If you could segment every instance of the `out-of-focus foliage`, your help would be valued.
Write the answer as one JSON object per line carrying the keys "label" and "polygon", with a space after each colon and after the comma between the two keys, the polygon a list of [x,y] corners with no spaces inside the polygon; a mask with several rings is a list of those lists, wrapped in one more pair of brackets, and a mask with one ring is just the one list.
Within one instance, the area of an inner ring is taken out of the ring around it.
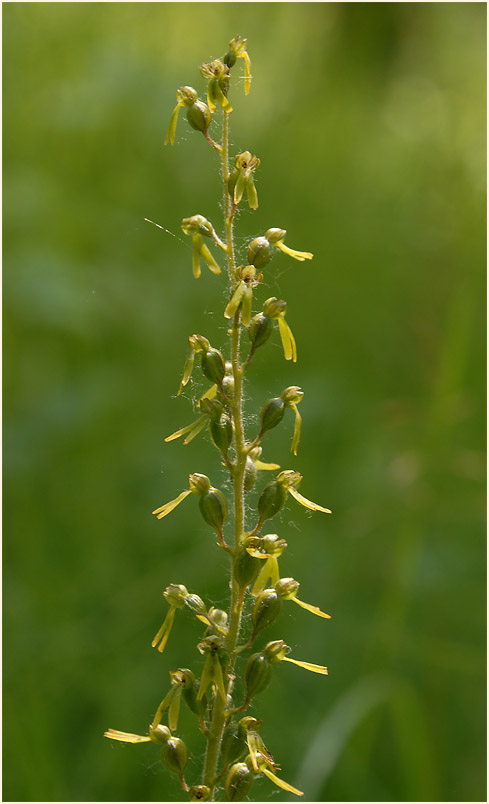
{"label": "out-of-focus foliage", "polygon": [[[180,218],[201,212],[219,227],[218,155],[181,119],[174,148],[162,148],[177,86],[190,83],[202,92],[199,63],[223,54],[229,40],[238,33],[248,38],[254,79],[249,96],[233,78],[233,152],[248,149],[262,160],[255,177],[261,208],[241,213],[236,229],[240,247],[271,226],[286,228],[289,245],[314,252],[313,263],[298,264],[279,254],[269,266],[260,298],[275,295],[289,300],[288,319],[298,342],[298,365],[284,362],[279,341],[257,353],[249,383],[249,433],[262,402],[292,384],[304,388],[302,447],[293,461],[282,433],[270,432],[263,458],[302,472],[304,494],[334,509],[327,521],[291,503],[271,528],[290,543],[281,571],[299,577],[302,597],[334,615],[330,622],[317,622],[293,606],[263,639],[285,638],[297,657],[329,665],[330,677],[307,677],[291,665],[277,667],[273,684],[250,713],[264,718],[263,738],[284,769],[284,777],[303,789],[307,800],[483,800],[485,791],[484,378],[485,5],[480,3],[319,4],[17,3],[4,5],[4,637],[4,800],[170,800],[180,797],[177,783],[160,764],[154,745],[120,746],[101,737],[107,727],[143,733],[168,685],[168,670],[195,664],[199,624],[182,615],[163,657],[149,647],[166,609],[161,593],[169,582],[183,582],[209,602],[224,603],[226,562],[194,505],[186,505],[160,523],[149,512],[187,486],[188,471],[205,472],[217,486],[224,479],[218,458],[201,437],[187,447],[162,439],[192,419],[191,388],[176,398],[189,333],[200,332],[218,346],[227,324],[221,316],[224,283],[207,271],[197,283],[191,277],[190,244],[179,232]],[[189,780],[200,765],[203,740],[190,740]],[[264,780],[253,789],[254,797],[286,800]],[[174,237],[144,223],[144,216],[175,233]]]}

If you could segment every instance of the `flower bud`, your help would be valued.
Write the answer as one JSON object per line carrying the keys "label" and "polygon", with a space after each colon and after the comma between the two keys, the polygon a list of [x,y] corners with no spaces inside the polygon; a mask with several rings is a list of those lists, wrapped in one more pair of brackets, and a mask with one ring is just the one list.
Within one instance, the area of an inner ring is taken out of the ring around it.
{"label": "flower bud", "polygon": [[194,594],[188,594],[185,600],[185,605],[192,611],[196,614],[201,615],[206,614],[206,607],[202,599],[198,595]]}
{"label": "flower bud", "polygon": [[243,671],[243,682],[246,692],[246,696],[248,700],[264,690],[270,681],[272,672],[271,664],[269,658],[263,653],[255,653],[248,658]]}
{"label": "flower bud", "polygon": [[280,397],[268,400],[262,408],[260,414],[261,429],[260,430],[260,436],[280,423],[284,416],[286,406],[284,400]]}
{"label": "flower bud", "polygon": [[259,594],[255,601],[252,612],[253,634],[255,635],[274,621],[279,614],[282,608],[282,599],[274,588],[268,588]]}
{"label": "flower bud", "polygon": [[213,605],[209,610],[208,614],[211,621],[219,628],[226,628],[228,619],[228,615],[226,611],[216,608]]}
{"label": "flower bud", "polygon": [[177,102],[184,106],[190,106],[198,99],[198,95],[195,89],[189,86],[182,86],[177,91]]}
{"label": "flower bud", "polygon": [[262,268],[269,263],[273,256],[275,248],[268,240],[266,237],[258,237],[253,240],[248,247],[247,256],[248,262],[258,268]]}
{"label": "flower bud", "polygon": [[282,392],[281,397],[287,406],[292,405],[296,405],[300,403],[304,396],[304,392],[298,386],[292,386],[287,388]]}
{"label": "flower bud", "polygon": [[197,696],[199,691],[200,686],[191,670],[187,669],[180,670],[182,677],[182,692],[183,698],[189,709],[198,716],[202,715],[206,708],[207,704],[205,694],[201,700],[197,700]]}
{"label": "flower bud", "polygon": [[221,746],[221,758],[222,766],[225,767],[240,758],[247,748],[244,737],[238,725],[235,721],[231,721],[224,730]]}
{"label": "flower bud", "polygon": [[286,313],[287,307],[287,303],[283,300],[279,300],[275,297],[272,297],[265,301],[263,307],[263,311],[265,315],[273,319],[278,317],[280,315]]}
{"label": "flower bud", "polygon": [[[212,224],[202,215],[198,214],[184,219],[182,221],[181,228],[186,235],[202,234],[206,236],[212,236],[213,230]],[[207,343],[207,348],[210,346],[209,342],[201,336],[192,336],[195,338],[199,338]]]}
{"label": "flower bud", "polygon": [[244,489],[246,492],[250,491],[253,487],[257,478],[258,470],[256,465],[249,455],[247,456],[245,466],[244,485]]}
{"label": "flower bud", "polygon": [[206,134],[211,121],[211,113],[208,107],[204,102],[197,100],[187,110],[186,116],[189,123],[192,128]]}
{"label": "flower bud", "polygon": [[266,239],[272,244],[276,244],[276,243],[285,239],[286,235],[286,230],[278,228],[269,228],[265,234]]}
{"label": "flower bud", "polygon": [[281,578],[275,585],[274,587],[278,595],[284,600],[289,600],[293,599],[296,595],[300,585],[295,579],[291,578]]}
{"label": "flower bud", "polygon": [[165,744],[171,736],[170,729],[166,726],[159,724],[158,726],[154,727],[150,724],[148,733],[151,741],[157,744]]}
{"label": "flower bud", "polygon": [[232,421],[227,413],[223,412],[216,421],[216,419],[211,420],[209,424],[209,432],[214,445],[223,452],[226,453],[232,443],[233,431]]}
{"label": "flower bud", "polygon": [[254,316],[251,321],[248,331],[249,337],[252,343],[253,349],[255,349],[264,344],[270,337],[274,328],[272,319],[263,313],[261,313]]}
{"label": "flower bud", "polygon": [[221,352],[211,347],[201,357],[201,364],[202,370],[206,378],[219,386],[221,385],[225,374],[225,362]]}
{"label": "flower bud", "polygon": [[287,498],[287,491],[282,484],[276,480],[266,485],[259,499],[258,504],[259,521],[262,525],[266,520],[273,518],[284,506]]}
{"label": "flower bud", "polygon": [[189,789],[190,797],[189,799],[191,802],[208,801],[210,800],[211,792],[209,787],[205,785],[194,785]]}
{"label": "flower bud", "polygon": [[217,489],[210,487],[209,491],[205,494],[201,496],[199,503],[199,507],[204,520],[219,533],[222,533],[222,529],[228,513],[227,504],[226,500],[222,492]]}
{"label": "flower bud", "polygon": [[287,546],[287,542],[283,539],[279,539],[278,534],[267,534],[262,537],[262,547],[265,552],[273,556],[278,557],[282,554],[284,550]]}
{"label": "flower bud", "polygon": [[203,336],[195,334],[191,336],[190,335],[188,340],[192,350],[196,353],[201,355],[207,352],[210,347],[210,342]]}
{"label": "flower bud", "polygon": [[263,654],[272,662],[282,661],[286,654],[290,651],[290,647],[282,640],[277,640],[269,642],[263,649]]}
{"label": "flower bud", "polygon": [[242,549],[236,557],[234,569],[234,576],[240,587],[245,588],[252,583],[253,583],[260,569],[260,559],[252,557],[247,551],[246,549]]}
{"label": "flower bud", "polygon": [[228,51],[225,55],[223,59],[224,64],[231,68],[235,65],[237,58],[236,54],[232,51]]}
{"label": "flower bud", "polygon": [[194,473],[189,476],[189,487],[192,493],[196,494],[197,496],[201,496],[207,493],[211,487],[210,481],[208,477],[202,474],[198,473]]}
{"label": "flower bud", "polygon": [[232,765],[227,774],[225,782],[225,788],[226,800],[231,802],[236,801],[244,801],[250,790],[254,780],[254,775],[245,762],[242,762]]}
{"label": "flower bud", "polygon": [[181,584],[171,584],[164,590],[163,595],[168,604],[176,608],[183,608],[189,593],[186,587]]}
{"label": "flower bud", "polygon": [[163,748],[161,754],[163,760],[169,769],[177,774],[181,779],[187,763],[187,751],[185,743],[179,737],[170,737]]}

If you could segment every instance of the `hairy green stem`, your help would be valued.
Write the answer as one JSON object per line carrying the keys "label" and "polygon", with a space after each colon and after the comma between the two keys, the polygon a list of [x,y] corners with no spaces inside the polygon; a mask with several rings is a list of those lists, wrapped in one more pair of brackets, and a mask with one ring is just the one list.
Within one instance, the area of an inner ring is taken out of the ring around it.
{"label": "hairy green stem", "polygon": [[[243,423],[242,396],[243,371],[240,362],[240,335],[241,331],[240,314],[239,309],[234,316],[231,332],[231,358],[234,383],[234,397],[230,406],[234,423],[235,445],[236,458],[232,473],[233,485],[235,534],[231,573],[231,602],[228,621],[228,635],[227,639],[228,661],[225,670],[227,692],[232,690],[237,643],[243,606],[243,598],[234,576],[234,566],[245,529],[244,502],[244,479],[247,454]],[[218,694],[215,700],[209,732],[202,782],[210,788],[213,801],[217,776],[221,742],[226,720],[226,704]],[[226,238],[226,250],[229,279],[232,290],[236,283],[236,268],[234,254],[233,227],[233,209],[228,189],[229,171],[229,127],[228,114],[223,113],[222,164]]]}

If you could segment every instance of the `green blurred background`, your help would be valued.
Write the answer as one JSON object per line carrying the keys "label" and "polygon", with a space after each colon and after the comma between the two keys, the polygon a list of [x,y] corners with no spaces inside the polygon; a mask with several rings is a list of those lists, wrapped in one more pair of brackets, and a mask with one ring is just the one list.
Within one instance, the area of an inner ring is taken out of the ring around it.
{"label": "green blurred background", "polygon": [[[175,800],[181,796],[176,780],[161,766],[155,746],[125,746],[102,739],[107,727],[143,733],[167,685],[170,668],[199,665],[197,621],[181,615],[164,656],[149,647],[167,609],[160,594],[169,581],[181,582],[214,604],[225,603],[225,559],[191,502],[160,523],[149,512],[184,489],[189,471],[207,472],[216,486],[225,482],[216,452],[202,436],[189,446],[162,443],[164,436],[192,420],[191,392],[175,398],[191,332],[202,332],[215,344],[225,343],[224,282],[205,271],[198,283],[191,278],[191,244],[179,231],[181,217],[201,212],[220,228],[218,157],[181,116],[175,148],[162,148],[178,85],[189,84],[204,92],[199,64],[222,54],[235,33],[248,37],[254,80],[248,99],[242,91],[241,62],[233,72],[232,154],[247,148],[263,160],[256,177],[261,208],[241,212],[236,229],[241,255],[248,240],[271,226],[287,228],[289,246],[314,252],[314,261],[301,264],[279,254],[267,269],[256,307],[271,294],[289,300],[288,318],[298,342],[299,363],[285,363],[277,336],[257,354],[247,387],[250,434],[259,405],[291,383],[304,387],[302,444],[297,460],[290,455],[291,418],[267,437],[264,458],[303,473],[302,493],[335,511],[331,517],[308,513],[292,501],[271,527],[289,542],[281,573],[300,579],[302,597],[334,615],[327,623],[289,605],[265,638],[285,638],[295,657],[329,665],[328,679],[282,664],[250,713],[264,718],[262,735],[289,780],[313,800],[481,800],[485,799],[485,586],[484,492],[485,102],[485,3],[329,4],[13,3],[3,4],[4,104],[4,800]],[[190,750],[188,779],[197,777],[203,744],[192,719],[183,716],[182,729]],[[291,800],[264,779],[251,791],[254,799]],[[143,222],[147,216],[176,234],[175,238]]]}

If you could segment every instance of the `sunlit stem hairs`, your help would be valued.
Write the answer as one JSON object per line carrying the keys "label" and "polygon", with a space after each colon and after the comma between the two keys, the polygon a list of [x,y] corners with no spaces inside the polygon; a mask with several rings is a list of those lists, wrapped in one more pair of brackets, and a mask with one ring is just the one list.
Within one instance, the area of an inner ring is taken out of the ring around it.
{"label": "sunlit stem hairs", "polygon": [[[191,333],[178,395],[189,386],[193,372],[199,373],[207,388],[195,401],[196,418],[166,437],[166,442],[180,440],[186,445],[205,430],[230,481],[231,493],[227,495],[205,475],[194,471],[181,484],[176,497],[154,509],[153,514],[162,520],[187,498],[198,502],[200,513],[209,528],[209,555],[217,548],[226,552],[230,575],[223,579],[222,596],[230,588],[230,599],[227,611],[213,607],[181,583],[171,582],[162,593],[167,608],[163,621],[151,644],[162,653],[180,616],[194,616],[202,625],[194,669],[180,668],[171,671],[169,685],[144,736],[110,729],[104,735],[116,741],[133,743],[152,742],[157,745],[163,762],[176,777],[189,801],[241,801],[249,797],[254,780],[261,774],[283,790],[301,797],[303,793],[281,778],[278,765],[260,734],[262,721],[246,712],[270,681],[282,662],[326,676],[326,667],[289,657],[290,648],[281,640],[255,645],[289,600],[324,620],[330,615],[298,598],[299,583],[291,577],[281,577],[278,562],[288,545],[278,534],[263,532],[265,524],[276,516],[291,499],[311,511],[329,513],[329,509],[310,501],[298,491],[303,477],[292,469],[282,470],[262,487],[254,513],[244,500],[263,472],[278,472],[280,465],[262,460],[262,444],[271,430],[293,415],[291,452],[297,456],[301,430],[301,417],[298,408],[305,394],[295,385],[277,391],[277,395],[256,408],[255,431],[245,434],[243,414],[243,386],[256,352],[278,331],[286,361],[297,361],[297,346],[287,319],[287,302],[274,296],[259,302],[259,287],[267,267],[278,250],[300,262],[312,259],[313,254],[286,246],[286,230],[272,227],[250,241],[238,256],[233,239],[233,223],[240,204],[258,209],[255,175],[261,161],[248,151],[229,156],[229,120],[234,108],[229,98],[233,68],[241,60],[244,64],[244,93],[248,95],[252,79],[246,39],[235,36],[223,57],[202,65],[199,72],[207,83],[204,101],[193,87],[180,86],[164,144],[174,145],[179,112],[184,109],[190,127],[203,135],[218,156],[217,170],[223,180],[224,216],[221,238],[212,223],[199,213],[182,219],[182,230],[191,240],[193,277],[199,278],[204,264],[221,284],[227,273],[228,288],[223,317],[228,323],[229,342],[220,351],[206,336]],[[188,778],[186,743],[178,734],[181,703],[194,714],[196,727],[201,732],[203,761],[200,778]],[[218,119],[221,123],[221,136],[208,133]],[[242,616],[245,606],[250,614],[242,624]]]}

